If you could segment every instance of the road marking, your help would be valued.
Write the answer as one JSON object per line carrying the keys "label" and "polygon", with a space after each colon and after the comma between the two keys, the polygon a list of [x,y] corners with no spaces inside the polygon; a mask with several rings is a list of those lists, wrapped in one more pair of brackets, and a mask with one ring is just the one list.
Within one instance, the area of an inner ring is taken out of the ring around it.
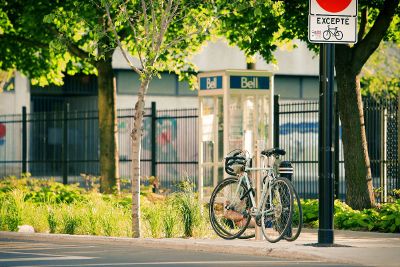
{"label": "road marking", "polygon": [[75,256],[58,256],[54,257],[34,257],[20,258],[16,258],[0,259],[0,262],[11,262],[30,261],[49,261],[58,260],[56,261],[63,260],[87,260],[94,259],[93,257]]}
{"label": "road marking", "polygon": [[[125,263],[89,263],[85,264],[81,263],[73,265],[74,264],[62,265],[44,265],[47,267],[64,267],[71,266],[69,267],[78,266],[125,266],[148,265],[157,265],[155,266],[169,265],[173,266],[180,265],[199,264],[204,265],[237,265],[244,266],[254,264],[260,265],[269,264],[274,264],[274,266],[279,265],[286,264],[313,263],[321,263],[321,261],[295,261],[297,260],[290,261],[286,261],[273,260],[269,261],[198,261],[176,262],[145,262],[131,263],[133,262]],[[22,267],[34,267],[31,265],[29,266],[19,266]]]}
{"label": "road marking", "polygon": [[0,254],[2,253],[7,254],[28,255],[33,256],[40,256],[38,257],[30,257],[14,258],[0,259],[0,262],[9,262],[28,261],[35,261],[62,260],[88,260],[93,259],[96,257],[75,256],[70,256],[54,254],[42,253],[31,253],[27,252],[11,251],[2,251]]}
{"label": "road marking", "polygon": [[[41,253],[33,253],[27,252],[11,251],[7,251],[4,253],[10,254],[14,254],[31,255],[43,256],[58,257],[64,257],[64,255],[55,254]],[[4,252],[3,250],[2,252]]]}
{"label": "road marking", "polygon": [[[4,247],[3,246],[2,251],[15,250],[22,251],[29,250],[27,251],[34,250],[48,250],[67,249],[81,249],[79,248],[85,249],[90,248],[94,248],[97,246],[78,246],[74,245],[64,246],[55,246],[57,245],[51,247],[19,247],[15,246],[11,247]],[[36,244],[34,245],[36,246]]]}

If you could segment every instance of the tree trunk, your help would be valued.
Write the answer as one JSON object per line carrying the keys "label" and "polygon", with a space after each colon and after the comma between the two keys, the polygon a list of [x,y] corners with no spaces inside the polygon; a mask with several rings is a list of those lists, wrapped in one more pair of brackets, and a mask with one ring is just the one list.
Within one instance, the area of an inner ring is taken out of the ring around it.
{"label": "tree trunk", "polygon": [[111,62],[111,58],[98,62],[97,66],[98,73],[98,103],[99,121],[100,143],[100,191],[103,193],[120,193],[119,169],[118,138],[116,103],[116,89],[114,85],[114,76]]}
{"label": "tree trunk", "polygon": [[360,81],[357,73],[348,66],[352,66],[349,61],[353,60],[351,54],[351,49],[347,47],[341,47],[337,50],[335,63],[338,91],[339,110],[342,128],[342,136],[344,153],[345,169],[346,203],[354,209],[359,209],[369,208],[375,205],[375,200],[373,192],[372,178],[366,136],[363,107],[360,88]]}
{"label": "tree trunk", "polygon": [[138,94],[138,99],[135,106],[135,110],[134,123],[133,127],[131,131],[132,147],[132,189],[132,234],[134,238],[141,238],[140,228],[141,230],[140,217],[141,217],[140,212],[140,163],[141,143],[141,139],[143,132],[143,122],[145,102],[145,95],[149,86],[150,78],[146,77],[141,81],[141,85]]}

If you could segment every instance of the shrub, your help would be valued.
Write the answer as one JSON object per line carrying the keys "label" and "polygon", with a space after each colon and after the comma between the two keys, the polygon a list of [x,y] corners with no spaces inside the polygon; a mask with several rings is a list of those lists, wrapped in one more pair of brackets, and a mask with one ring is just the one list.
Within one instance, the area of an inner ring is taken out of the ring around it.
{"label": "shrub", "polygon": [[194,233],[194,228],[200,225],[201,219],[200,208],[200,204],[193,191],[193,185],[189,182],[185,182],[181,188],[182,192],[176,193],[174,196],[174,205],[179,212],[183,223],[184,237],[192,237]]}
{"label": "shrub", "polygon": [[[400,232],[400,200],[396,200],[396,202],[383,204],[379,207],[370,209],[365,209],[360,211],[354,210],[346,204],[338,200],[335,200],[334,207],[334,224],[336,229],[366,230],[367,231],[396,232]],[[302,202],[304,225],[311,227],[318,227],[318,200],[307,200]]]}
{"label": "shrub", "polygon": [[318,206],[318,200],[301,200],[301,202],[303,213],[303,223],[307,225],[317,220],[318,220],[319,215]]}
{"label": "shrub", "polygon": [[0,225],[1,225],[1,229],[11,231],[18,231],[18,226],[22,224],[22,211],[24,208],[24,193],[20,190],[15,189],[7,194],[2,194],[0,198],[1,205],[0,210],[0,216],[1,220]]}
{"label": "shrub", "polygon": [[57,221],[54,211],[51,207],[48,207],[47,220],[49,227],[49,231],[50,233],[54,233],[56,232],[57,224],[58,224]]}
{"label": "shrub", "polygon": [[395,232],[399,233],[400,231],[400,199],[397,199],[395,203],[390,203],[384,204],[378,209],[379,211],[380,218],[378,226],[380,231],[391,232]]}
{"label": "shrub", "polygon": [[62,233],[68,234],[72,235],[75,234],[77,229],[80,224],[81,220],[79,217],[72,208],[68,206],[64,206],[62,209],[63,212],[62,217],[62,222],[63,228]]}
{"label": "shrub", "polygon": [[161,233],[163,220],[162,221],[163,215],[163,205],[162,205],[158,203],[152,203],[152,205],[148,205],[143,208],[142,210],[144,219],[148,224],[151,236],[151,237],[156,238],[157,238],[161,237]]}
{"label": "shrub", "polygon": [[164,233],[166,238],[170,238],[174,237],[177,231],[178,221],[178,215],[174,207],[173,202],[169,198],[165,203],[163,211],[163,223]]}

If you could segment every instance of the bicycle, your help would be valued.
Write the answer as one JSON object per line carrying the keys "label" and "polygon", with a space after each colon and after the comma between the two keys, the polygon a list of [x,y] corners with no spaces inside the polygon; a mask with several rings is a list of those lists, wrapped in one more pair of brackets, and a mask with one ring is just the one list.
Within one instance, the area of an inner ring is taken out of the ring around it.
{"label": "bicycle", "polygon": [[[209,204],[209,212],[211,225],[216,234],[225,239],[246,238],[253,238],[255,233],[245,234],[250,224],[260,226],[264,237],[271,243],[277,242],[283,238],[288,241],[294,241],[299,236],[302,226],[302,211],[299,198],[290,181],[286,178],[277,176],[276,168],[268,166],[266,168],[265,164],[272,156],[277,159],[286,153],[283,149],[276,148],[267,150],[261,152],[261,168],[252,168],[252,161],[243,150],[235,150],[229,153],[225,158],[225,171],[229,174],[234,176],[225,179],[219,183],[213,191]],[[260,200],[258,206],[256,206],[255,197],[255,191],[249,174],[255,171],[261,171],[262,185]]]}
{"label": "bicycle", "polygon": [[338,40],[341,40],[343,37],[343,32],[336,29],[339,27],[334,27],[330,28],[328,24],[328,29],[323,32],[323,37],[325,40],[329,40],[330,39],[332,35]]}

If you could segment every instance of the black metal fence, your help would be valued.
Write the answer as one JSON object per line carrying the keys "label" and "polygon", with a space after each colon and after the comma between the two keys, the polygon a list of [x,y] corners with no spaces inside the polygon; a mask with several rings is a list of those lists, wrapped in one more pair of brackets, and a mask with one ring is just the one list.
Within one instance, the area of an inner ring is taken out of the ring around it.
{"label": "black metal fence", "polygon": [[[279,125],[279,129],[274,129],[278,136],[275,140],[275,145],[283,148],[288,152],[284,159],[292,161],[295,171],[295,175],[293,181],[301,197],[306,198],[318,198],[318,110],[319,106],[318,101],[275,101],[275,125]],[[378,102],[373,99],[363,98],[367,139],[373,179],[374,188],[379,189],[377,193],[377,200],[380,202],[387,202],[393,189],[400,189],[399,149],[398,138],[398,123],[399,109],[397,100],[385,101]],[[336,125],[336,133],[339,149],[336,154],[335,183],[335,193],[340,199],[344,199],[345,195],[345,177],[343,155],[343,147],[341,139],[341,132],[340,125]]]}
{"label": "black metal fence", "polygon": [[[80,181],[83,174],[95,176],[99,176],[99,156],[98,111],[69,111],[66,105],[63,111],[53,112],[36,112],[28,115],[25,109],[21,115],[10,115],[0,116],[0,177],[8,175],[19,175],[23,172],[28,172],[37,177],[51,177],[70,182]],[[162,187],[170,190],[185,177],[189,177],[196,183],[198,174],[198,109],[168,110],[157,110],[154,103],[151,109],[146,109],[144,120],[144,134],[142,140],[141,169],[143,178],[153,175],[159,177]],[[279,125],[276,131],[275,145],[283,148],[288,152],[284,159],[292,161],[295,169],[294,183],[302,198],[318,198],[318,101],[275,101],[275,125]],[[378,195],[378,201],[386,202],[392,190],[400,188],[399,154],[398,133],[399,109],[397,100],[380,102],[369,99],[364,99],[365,120],[374,187],[381,189]],[[126,179],[130,177],[131,162],[130,155],[130,131],[133,120],[134,110],[118,110],[120,177]],[[340,127],[336,127],[339,143],[339,153],[336,157],[336,194],[343,200],[345,196],[343,155]]]}
{"label": "black metal fence", "polygon": [[[21,115],[14,115],[0,116],[0,127],[4,133],[0,147],[0,177],[11,175],[19,175],[23,172],[30,172],[33,176],[46,178],[53,177],[60,181],[67,182],[81,182],[84,175],[99,176],[99,152],[98,111],[69,111],[67,104],[63,111],[49,112],[36,112],[32,114],[27,114],[25,108]],[[157,110],[154,102],[151,109],[146,109],[144,119],[141,160],[141,172],[146,184],[146,177],[157,176],[160,180],[161,186],[167,189],[173,189],[176,183],[182,180],[182,176],[189,177],[195,182],[198,173],[197,144],[197,109],[169,110]],[[120,168],[120,175],[123,180],[130,177],[131,164],[130,153],[130,130],[133,123],[134,110],[129,109],[125,110],[118,110],[118,116]]]}

